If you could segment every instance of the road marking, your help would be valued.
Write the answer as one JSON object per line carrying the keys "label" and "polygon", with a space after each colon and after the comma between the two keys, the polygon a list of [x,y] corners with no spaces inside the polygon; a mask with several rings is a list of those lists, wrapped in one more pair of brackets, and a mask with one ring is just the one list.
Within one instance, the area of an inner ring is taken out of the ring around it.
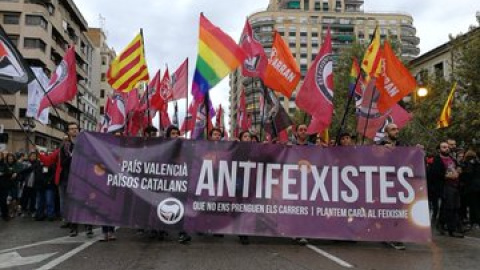
{"label": "road marking", "polygon": [[23,257],[17,252],[9,252],[11,253],[6,253],[0,254],[0,269],[5,268],[9,268],[26,265],[39,263],[57,254],[57,252],[37,255],[28,257]]}
{"label": "road marking", "polygon": [[329,253],[310,244],[309,243],[306,247],[327,258],[342,266],[346,268],[354,268],[354,266],[347,262]]}
{"label": "road marking", "polygon": [[49,270],[62,263],[95,243],[101,239],[101,237],[97,237],[87,242],[76,248],[53,260],[39,268],[36,270]]}
{"label": "road marking", "polygon": [[[0,250],[0,254],[17,250],[24,249],[37,246],[51,244],[64,244],[81,243],[85,243],[85,239],[83,239],[80,236],[76,237],[64,236],[66,237],[61,237],[48,240],[44,241],[37,242],[30,244],[15,247],[7,249]],[[93,230],[96,234],[100,233],[100,229],[95,229]]]}

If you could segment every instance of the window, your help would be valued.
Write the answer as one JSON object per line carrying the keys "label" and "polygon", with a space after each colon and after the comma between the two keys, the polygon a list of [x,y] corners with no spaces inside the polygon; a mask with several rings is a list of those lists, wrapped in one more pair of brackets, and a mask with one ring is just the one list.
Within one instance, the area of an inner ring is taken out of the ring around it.
{"label": "window", "polygon": [[311,35],[313,37],[318,37],[318,32],[312,32]]}
{"label": "window", "polygon": [[8,107],[4,105],[0,105],[0,119],[7,119],[12,118],[10,111],[12,111],[16,108],[12,105],[9,105]]}
{"label": "window", "polygon": [[3,16],[3,24],[18,25],[20,20],[20,13],[5,13]]}
{"label": "window", "polygon": [[19,111],[19,118],[25,118],[26,116],[26,111],[28,111],[24,108],[20,108]]}
{"label": "window", "polygon": [[100,98],[104,98],[105,96],[105,91],[106,90],[102,89],[100,91]]}
{"label": "window", "polygon": [[19,36],[15,35],[8,35],[9,38],[14,45],[18,47],[18,44]]}
{"label": "window", "polygon": [[35,15],[26,15],[25,21],[26,25],[35,26],[40,26],[45,29],[47,29],[47,25],[48,25],[47,21],[41,16]]}
{"label": "window", "polygon": [[29,49],[39,49],[43,51],[45,51],[46,47],[46,45],[44,41],[40,39],[30,38],[25,38],[24,41],[24,48]]}
{"label": "window", "polygon": [[101,81],[104,82],[106,81],[106,75],[107,74],[103,73],[101,75]]}

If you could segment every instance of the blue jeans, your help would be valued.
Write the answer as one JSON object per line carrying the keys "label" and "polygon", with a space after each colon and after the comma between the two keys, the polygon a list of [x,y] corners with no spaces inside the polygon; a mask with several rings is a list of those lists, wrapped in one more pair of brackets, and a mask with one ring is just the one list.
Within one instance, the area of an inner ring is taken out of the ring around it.
{"label": "blue jeans", "polygon": [[47,187],[46,189],[38,190],[37,191],[36,201],[37,205],[36,218],[44,218],[46,213],[47,218],[54,218],[55,216],[55,193],[53,187]]}

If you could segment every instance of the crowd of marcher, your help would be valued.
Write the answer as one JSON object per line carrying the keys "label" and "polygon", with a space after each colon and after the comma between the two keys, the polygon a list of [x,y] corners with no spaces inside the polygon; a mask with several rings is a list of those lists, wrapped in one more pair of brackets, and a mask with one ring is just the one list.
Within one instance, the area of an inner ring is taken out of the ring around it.
{"label": "crowd of marcher", "polygon": [[[64,221],[61,227],[70,229],[70,236],[74,237],[78,235],[80,225],[70,223],[63,219],[64,215],[65,199],[72,155],[79,130],[77,123],[68,123],[65,138],[60,148],[51,153],[44,153],[32,152],[27,155],[22,153],[0,153],[0,198],[1,218],[6,221],[16,217],[32,218],[39,222],[45,220],[52,221],[60,219]],[[439,143],[435,154],[427,156],[426,161],[428,192],[432,224],[441,235],[447,235],[453,237],[463,237],[465,232],[472,229],[479,229],[480,221],[480,161],[474,149],[463,149],[457,148],[455,140],[449,139]],[[327,141],[319,134],[313,136],[307,135],[307,125],[299,125],[295,132],[295,138],[287,142],[282,142],[275,140],[260,142],[258,134],[247,131],[240,132],[233,140],[256,143],[283,143],[291,145],[302,145],[322,148],[336,146],[347,147],[356,145],[354,138],[351,134],[345,132],[340,134],[337,140]],[[401,146],[406,146],[399,138],[399,130],[395,124],[391,124],[386,127],[385,136],[378,144],[390,148]],[[163,136],[170,139],[182,138],[180,130],[176,126],[171,126],[166,129],[164,134],[159,134],[157,129],[151,126],[145,129],[145,138]],[[219,128],[210,128],[208,136],[210,141],[224,140],[224,131]],[[138,234],[145,234],[162,240],[168,236],[167,232],[154,230],[138,230]],[[104,235],[103,241],[110,241],[115,240],[115,228],[111,226],[103,226],[102,231]],[[192,237],[185,232],[180,232],[177,239],[181,243],[189,243]],[[242,244],[249,244],[249,237],[241,235],[239,239]],[[92,226],[86,225],[86,236],[93,236]],[[404,249],[403,243],[389,243],[397,249]],[[297,239],[299,243],[304,244],[309,242],[305,239]],[[113,133],[117,136],[123,136],[122,130]]]}

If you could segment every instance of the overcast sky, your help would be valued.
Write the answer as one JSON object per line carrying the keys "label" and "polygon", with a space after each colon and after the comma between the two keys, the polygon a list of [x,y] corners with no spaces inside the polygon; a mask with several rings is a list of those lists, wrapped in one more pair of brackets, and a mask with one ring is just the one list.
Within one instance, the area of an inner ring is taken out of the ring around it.
{"label": "overcast sky", "polygon": [[[91,27],[100,27],[100,15],[105,18],[104,28],[107,32],[108,44],[119,53],[131,40],[142,27],[144,31],[147,61],[151,75],[159,68],[164,70],[166,63],[172,72],[185,58],[189,56],[190,76],[191,81],[194,68],[197,51],[199,13],[202,12],[215,24],[231,35],[235,41],[239,39],[246,18],[249,14],[266,9],[269,0],[120,0],[74,0],[80,10]],[[476,23],[475,15],[476,11],[480,11],[480,0],[405,0],[397,1],[375,0],[365,0],[364,11],[388,11],[412,14],[420,43],[421,53],[424,53],[448,41],[448,35],[467,31],[469,26]],[[216,106],[220,103],[228,109],[228,79],[224,79],[211,93],[212,100]]]}

